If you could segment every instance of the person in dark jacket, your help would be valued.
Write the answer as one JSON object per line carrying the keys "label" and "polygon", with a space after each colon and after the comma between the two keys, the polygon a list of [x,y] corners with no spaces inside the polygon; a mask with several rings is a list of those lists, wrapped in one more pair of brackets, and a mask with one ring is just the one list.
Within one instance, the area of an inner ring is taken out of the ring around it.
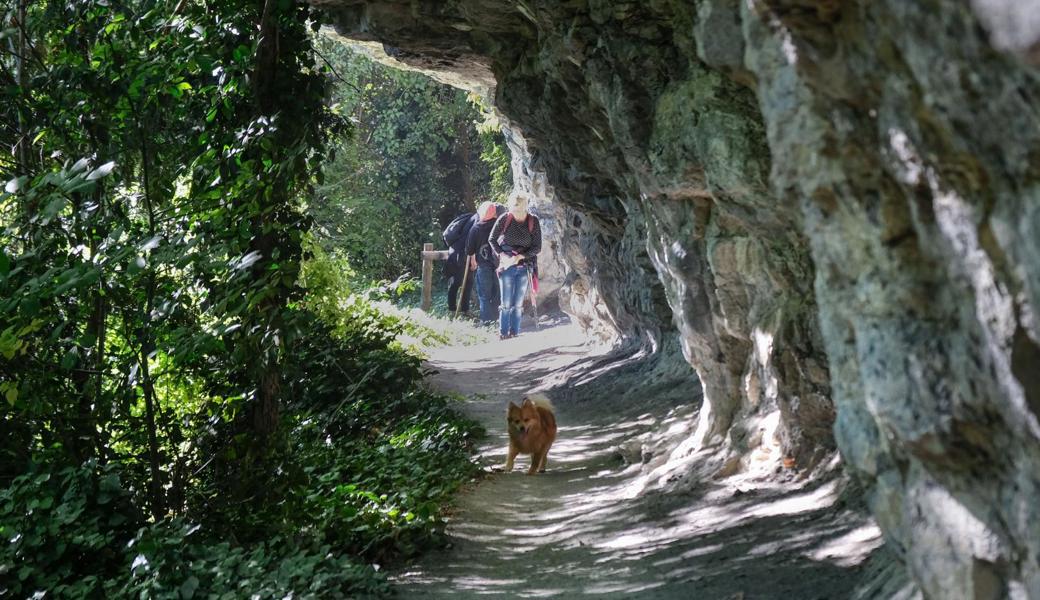
{"label": "person in dark jacket", "polygon": [[498,318],[499,300],[498,282],[496,272],[498,260],[489,243],[490,233],[498,217],[507,211],[504,205],[488,201],[481,204],[477,212],[480,221],[470,229],[465,251],[471,265],[475,270],[476,289],[480,307],[480,320],[486,324],[494,321]]}
{"label": "person in dark jacket", "polygon": [[506,339],[519,335],[522,308],[533,266],[541,247],[541,229],[537,217],[528,213],[528,196],[522,192],[514,192],[510,198],[507,213],[497,218],[489,237],[489,242],[499,259],[499,265],[497,269],[500,289],[500,339]]}
{"label": "person in dark jacket", "polygon": [[[449,279],[448,296],[448,308],[450,312],[455,313],[458,307],[463,312],[468,312],[470,305],[470,298],[473,285],[473,276],[466,274],[468,263],[465,252],[466,244],[469,233],[478,220],[477,213],[466,213],[455,218],[442,235],[445,242],[448,246],[448,257],[445,263],[445,276]],[[460,288],[463,288],[460,301],[459,296]]]}

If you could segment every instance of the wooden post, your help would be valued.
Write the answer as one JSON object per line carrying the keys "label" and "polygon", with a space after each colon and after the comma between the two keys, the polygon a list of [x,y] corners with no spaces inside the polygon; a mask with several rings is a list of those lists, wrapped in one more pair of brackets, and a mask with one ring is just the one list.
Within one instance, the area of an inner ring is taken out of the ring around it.
{"label": "wooden post", "polygon": [[423,260],[422,267],[422,302],[421,307],[424,312],[429,312],[432,306],[432,288],[433,260],[428,253],[433,251],[433,243],[425,243],[423,247],[422,260]]}
{"label": "wooden post", "polygon": [[433,251],[433,243],[425,243],[421,255],[423,263],[422,270],[422,302],[421,307],[423,311],[428,312],[432,306],[432,294],[433,260],[446,260],[451,252],[447,251]]}

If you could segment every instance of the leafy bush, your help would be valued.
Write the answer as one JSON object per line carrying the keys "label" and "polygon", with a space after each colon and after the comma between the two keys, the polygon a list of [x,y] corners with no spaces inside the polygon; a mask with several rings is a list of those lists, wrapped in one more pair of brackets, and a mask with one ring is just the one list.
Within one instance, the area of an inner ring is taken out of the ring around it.
{"label": "leafy bush", "polygon": [[[348,548],[353,553],[371,560],[382,561],[401,555],[411,555],[436,538],[442,524],[441,507],[460,484],[473,476],[475,468],[468,455],[474,438],[481,433],[474,423],[460,418],[450,407],[451,400],[418,388],[401,395],[397,402],[387,402],[373,398],[355,401],[350,407],[301,423],[294,432],[294,437],[301,440],[299,452],[313,475],[309,484],[299,490],[300,510],[325,528],[321,535],[325,542]],[[331,433],[334,429],[355,430],[362,423],[369,429],[362,435],[353,431],[348,435]]]}
{"label": "leafy bush", "polygon": [[372,567],[358,563],[327,545],[304,546],[284,538],[274,537],[248,548],[233,545],[228,542],[208,543],[197,533],[199,528],[180,521],[171,521],[155,526],[143,527],[127,545],[124,576],[105,583],[106,595],[113,596],[188,599],[197,595],[219,598],[237,598],[245,596],[264,598],[379,598],[389,595],[389,585]]}
{"label": "leafy bush", "polygon": [[[319,253],[303,266],[307,294],[285,319],[298,329],[285,350],[282,428],[260,456],[240,425],[242,399],[206,397],[209,387],[174,374],[167,377],[161,406],[186,427],[165,451],[195,457],[195,476],[179,481],[186,494],[184,508],[158,521],[146,521],[144,503],[150,474],[141,456],[148,441],[143,431],[133,430],[109,447],[110,464],[98,466],[95,461],[59,468],[61,448],[33,453],[36,466],[0,492],[0,538],[11,542],[0,546],[0,581],[10,581],[5,592],[16,597],[43,591],[61,596],[172,597],[258,595],[262,597],[377,597],[389,593],[388,583],[369,563],[392,562],[434,544],[443,525],[441,510],[456,488],[475,473],[469,454],[480,428],[453,411],[453,399],[424,389],[422,361],[394,340],[410,326],[401,318],[388,315],[347,287],[348,266]],[[156,357],[157,369],[175,365],[172,358],[162,353]],[[204,363],[226,372],[222,362]],[[140,405],[129,413],[142,415]]]}
{"label": "leafy bush", "polygon": [[[337,252],[329,253],[311,237],[304,240],[308,258],[301,266],[301,285],[307,289],[308,307],[342,339],[377,338],[371,341],[395,348],[399,345],[395,343],[403,334],[430,344],[445,343],[449,340],[442,332],[382,307],[377,306],[377,302],[418,306],[421,293],[421,283],[407,277],[401,277],[392,282],[383,280],[374,283],[356,272],[348,258]],[[448,315],[445,293],[437,293],[434,313]]]}
{"label": "leafy bush", "polygon": [[288,354],[295,358],[286,371],[293,422],[288,425],[285,456],[293,458],[281,464],[283,471],[296,474],[297,484],[285,492],[283,502],[277,506],[278,516],[253,514],[247,518],[284,522],[323,543],[331,543],[371,560],[384,560],[413,553],[434,537],[441,524],[440,508],[459,485],[473,475],[475,467],[469,456],[475,436],[482,434],[478,425],[455,412],[452,399],[424,388],[421,359],[394,341],[413,325],[377,309],[373,303],[349,290],[351,269],[344,258],[333,259],[316,247],[311,258],[303,264],[303,279],[312,316],[306,323],[307,336],[297,336]]}
{"label": "leafy bush", "polygon": [[88,463],[80,468],[65,468],[56,474],[34,473],[21,476],[0,493],[0,537],[8,542],[0,546],[0,581],[6,581],[6,587],[0,586],[0,594],[24,598],[43,591],[59,597],[141,597],[186,599],[204,595],[217,598],[260,597],[285,597],[358,598],[387,596],[389,589],[387,582],[369,566],[358,563],[327,545],[306,545],[276,536],[249,548],[207,538],[199,526],[177,519],[147,524],[130,503],[131,494],[122,487],[117,468],[111,465],[99,469]]}
{"label": "leafy bush", "polygon": [[[348,126],[327,102],[326,69],[314,53],[310,4],[157,0],[85,0],[71,3],[25,3],[2,64],[25,84],[4,83],[0,140],[12,152],[0,162],[0,435],[0,595],[78,597],[137,596],[366,596],[386,593],[386,583],[365,563],[411,552],[437,530],[439,507],[470,468],[466,451],[473,429],[450,411],[450,402],[421,389],[422,364],[395,340],[409,326],[351,292],[345,265],[320,260],[298,286],[315,185],[322,185],[332,137]],[[395,103],[378,135],[385,151],[410,117],[411,99],[431,106],[440,96],[418,85],[405,104]],[[367,234],[433,232],[433,217],[417,222],[371,221]],[[427,158],[448,152],[444,136],[399,141]],[[451,110],[451,124],[469,125],[467,110]],[[411,176],[392,168],[392,190]],[[370,196],[339,187],[352,200]],[[365,176],[383,173],[368,161]]]}
{"label": "leafy bush", "polygon": [[67,467],[55,473],[34,471],[16,478],[11,485],[0,491],[0,545],[0,582],[0,596],[27,597],[38,591],[47,591],[63,597],[84,597],[96,595],[102,590],[104,581],[119,575],[120,554],[142,518],[130,502],[130,495],[122,486],[118,470],[111,465],[97,470],[90,462],[79,468]]}

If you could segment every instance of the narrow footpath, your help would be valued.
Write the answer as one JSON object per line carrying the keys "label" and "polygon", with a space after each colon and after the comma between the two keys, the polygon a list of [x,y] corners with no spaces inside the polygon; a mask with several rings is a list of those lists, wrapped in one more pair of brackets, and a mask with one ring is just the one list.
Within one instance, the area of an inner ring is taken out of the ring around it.
{"label": "narrow footpath", "polygon": [[[646,448],[655,431],[687,428],[695,421],[699,400],[691,390],[685,403],[669,400],[616,394],[617,386],[597,386],[598,373],[608,370],[607,348],[588,345],[575,326],[564,324],[524,333],[514,340],[436,349],[429,364],[439,371],[430,384],[468,397],[463,410],[486,426],[488,434],[478,453],[488,476],[460,492],[448,522],[449,547],[430,552],[391,576],[402,598],[549,598],[728,599],[779,598],[798,600],[851,598],[856,585],[878,570],[868,558],[881,544],[879,531],[863,510],[846,507],[840,477],[821,482],[783,483],[767,479],[703,478],[663,492],[655,489],[660,477],[648,475]],[[505,406],[535,389],[546,391],[555,400],[560,430],[549,456],[548,473],[527,477],[528,457],[521,457],[513,473],[500,473],[506,451]],[[632,388],[643,382],[620,382]]]}

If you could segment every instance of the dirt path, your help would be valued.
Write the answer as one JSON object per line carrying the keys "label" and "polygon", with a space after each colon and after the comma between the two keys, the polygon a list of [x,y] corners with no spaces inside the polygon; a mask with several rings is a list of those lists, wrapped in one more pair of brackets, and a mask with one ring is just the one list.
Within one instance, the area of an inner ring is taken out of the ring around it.
{"label": "dirt path", "polygon": [[[526,477],[527,458],[523,456],[513,473],[496,473],[461,493],[448,527],[450,547],[432,552],[392,576],[402,597],[505,598],[692,598],[715,599],[787,598],[792,600],[848,598],[862,577],[864,560],[880,544],[878,530],[862,511],[844,507],[841,479],[810,483],[781,483],[774,477],[688,478],[688,472],[648,471],[651,430],[688,428],[698,407],[647,397],[619,404],[611,387],[597,397],[594,373],[607,350],[586,346],[578,330],[563,324],[504,342],[440,349],[431,358],[435,386],[470,396],[464,410],[486,425],[489,435],[480,451],[480,460],[488,469],[505,461],[504,409],[507,402],[534,388],[550,388],[565,381],[587,386],[581,395],[565,389],[552,390],[561,428],[545,474]],[[664,493],[654,489],[675,478],[687,478]]]}

